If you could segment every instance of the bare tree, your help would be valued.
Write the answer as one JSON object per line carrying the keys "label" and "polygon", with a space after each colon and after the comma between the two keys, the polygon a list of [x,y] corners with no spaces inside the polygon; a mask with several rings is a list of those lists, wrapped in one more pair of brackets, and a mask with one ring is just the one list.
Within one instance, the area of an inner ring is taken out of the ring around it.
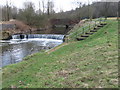
{"label": "bare tree", "polygon": [[81,9],[82,7],[82,2],[78,1],[75,0],[75,4],[77,7],[79,11],[78,10],[77,16],[80,21],[82,17]]}
{"label": "bare tree", "polygon": [[94,11],[95,13],[95,9],[93,5],[92,5],[90,6],[89,7],[89,17],[92,22]]}
{"label": "bare tree", "polygon": [[117,11],[116,12],[117,20],[119,20],[119,7],[118,6],[120,5],[118,5],[120,2],[119,3],[115,3],[114,1],[114,8],[116,9],[113,9]]}
{"label": "bare tree", "polygon": [[45,5],[44,0],[42,2],[43,14],[45,13]]}
{"label": "bare tree", "polygon": [[52,0],[50,3],[50,12],[52,15],[55,11],[54,10],[54,2]]}
{"label": "bare tree", "polygon": [[35,14],[34,3],[30,2],[26,2],[25,1],[24,6],[23,14],[28,24],[31,25],[32,21],[32,17],[33,18]]}
{"label": "bare tree", "polygon": [[39,2],[39,16],[41,12],[40,5],[40,0]]}
{"label": "bare tree", "polygon": [[81,2],[77,2],[79,9],[78,16],[79,14],[78,18],[79,16],[79,20],[81,20],[82,16],[81,10],[82,4]]}
{"label": "bare tree", "polygon": [[88,0],[88,16],[91,21],[90,16],[90,1]]}
{"label": "bare tree", "polygon": [[48,0],[47,5],[47,14],[49,17],[50,11],[50,0]]}
{"label": "bare tree", "polygon": [[108,12],[110,2],[104,2],[104,9],[105,7],[104,11],[104,15],[106,20],[107,20]]}
{"label": "bare tree", "polygon": [[53,1],[48,0],[47,5],[47,13],[48,17],[49,15],[54,13],[54,8],[53,10],[54,6],[54,5]]}
{"label": "bare tree", "polygon": [[11,18],[16,19],[17,17],[18,10],[14,5],[11,9]]}
{"label": "bare tree", "polygon": [[5,7],[4,5],[2,8],[2,16],[4,21],[9,21],[10,17],[10,10],[11,12],[10,7],[7,0]]}
{"label": "bare tree", "polygon": [[10,17],[9,19],[10,15],[9,13],[9,9],[8,0],[6,3],[6,13],[7,17],[6,20],[9,21]]}

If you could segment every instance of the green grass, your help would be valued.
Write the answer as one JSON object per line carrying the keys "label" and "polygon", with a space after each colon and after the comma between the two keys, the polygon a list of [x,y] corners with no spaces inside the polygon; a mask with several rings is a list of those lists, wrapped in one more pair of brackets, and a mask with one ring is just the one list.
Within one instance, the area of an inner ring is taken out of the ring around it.
{"label": "green grass", "polygon": [[107,22],[108,24],[93,35],[85,40],[84,41],[76,42],[63,43],[63,46],[61,45],[53,49],[53,51],[44,52],[37,53],[33,55],[26,57],[25,60],[17,64],[10,65],[3,68],[3,74],[2,72],[3,78],[3,88],[13,87],[24,88],[75,88],[101,88],[99,87],[105,88],[109,87],[110,88],[117,88],[118,86],[118,56],[117,47],[118,36],[117,32],[118,28],[118,24],[116,20],[108,20]]}

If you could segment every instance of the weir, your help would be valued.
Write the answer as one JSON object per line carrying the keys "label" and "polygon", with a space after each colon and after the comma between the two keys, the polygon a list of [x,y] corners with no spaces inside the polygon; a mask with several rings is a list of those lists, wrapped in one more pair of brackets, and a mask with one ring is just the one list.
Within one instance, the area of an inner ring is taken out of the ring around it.
{"label": "weir", "polygon": [[1,60],[2,64],[0,66],[1,67],[11,64],[17,63],[23,60],[23,58],[27,56],[28,55],[30,55],[38,52],[42,52],[42,50],[48,50],[57,46],[63,43],[64,35],[60,35],[44,34],[19,34],[15,35],[12,35],[10,40],[5,40],[1,42],[0,43],[0,47],[2,47],[2,54],[0,56],[2,58],[2,62]]}
{"label": "weir", "polygon": [[12,35],[12,39],[14,40],[15,39],[32,39],[36,38],[45,39],[49,39],[62,40],[64,39],[64,35],[60,35],[50,34],[21,34],[17,35]]}

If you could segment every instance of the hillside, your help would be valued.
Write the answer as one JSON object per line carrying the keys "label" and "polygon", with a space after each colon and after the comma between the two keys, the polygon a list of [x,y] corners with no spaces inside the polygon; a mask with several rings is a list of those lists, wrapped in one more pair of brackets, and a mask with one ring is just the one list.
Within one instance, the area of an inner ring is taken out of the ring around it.
{"label": "hillside", "polygon": [[112,19],[107,21],[107,25],[100,29],[94,34],[89,37],[85,40],[81,41],[75,41],[67,43],[63,43],[63,44],[49,51],[45,52],[40,52],[33,55],[31,55],[25,58],[25,60],[17,64],[10,65],[3,68],[3,87],[20,88],[71,88],[118,88],[118,49],[117,51],[118,42],[117,44],[118,38],[118,22],[114,19]]}
{"label": "hillside", "polygon": [[118,2],[106,2],[108,3],[102,2],[93,2],[93,3],[89,5],[89,6],[82,3],[80,5],[78,4],[75,5],[79,7],[74,10],[63,12],[56,13],[55,16],[57,18],[62,18],[60,19],[64,18],[77,19],[77,20],[81,19],[90,18],[88,17],[93,18],[104,17],[108,16],[106,17],[116,17],[117,15],[118,7],[118,5],[119,7]]}

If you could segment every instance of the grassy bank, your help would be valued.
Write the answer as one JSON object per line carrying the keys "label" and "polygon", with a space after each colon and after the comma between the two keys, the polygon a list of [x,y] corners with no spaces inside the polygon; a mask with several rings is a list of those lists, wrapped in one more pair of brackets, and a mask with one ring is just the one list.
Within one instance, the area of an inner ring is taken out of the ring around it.
{"label": "grassy bank", "polygon": [[82,87],[83,88],[88,88],[86,87],[92,88],[97,87],[95,88],[105,87],[114,88],[118,87],[118,54],[117,50],[118,30],[118,24],[116,20],[107,20],[108,24],[102,28],[97,32],[90,37],[89,37],[85,40],[78,42],[63,43],[63,44],[55,48],[50,51],[42,53],[39,53],[26,57],[25,60],[17,64],[10,65],[3,68],[3,88],[6,87],[28,88],[63,88],[61,87],[68,88],[78,88]]}

